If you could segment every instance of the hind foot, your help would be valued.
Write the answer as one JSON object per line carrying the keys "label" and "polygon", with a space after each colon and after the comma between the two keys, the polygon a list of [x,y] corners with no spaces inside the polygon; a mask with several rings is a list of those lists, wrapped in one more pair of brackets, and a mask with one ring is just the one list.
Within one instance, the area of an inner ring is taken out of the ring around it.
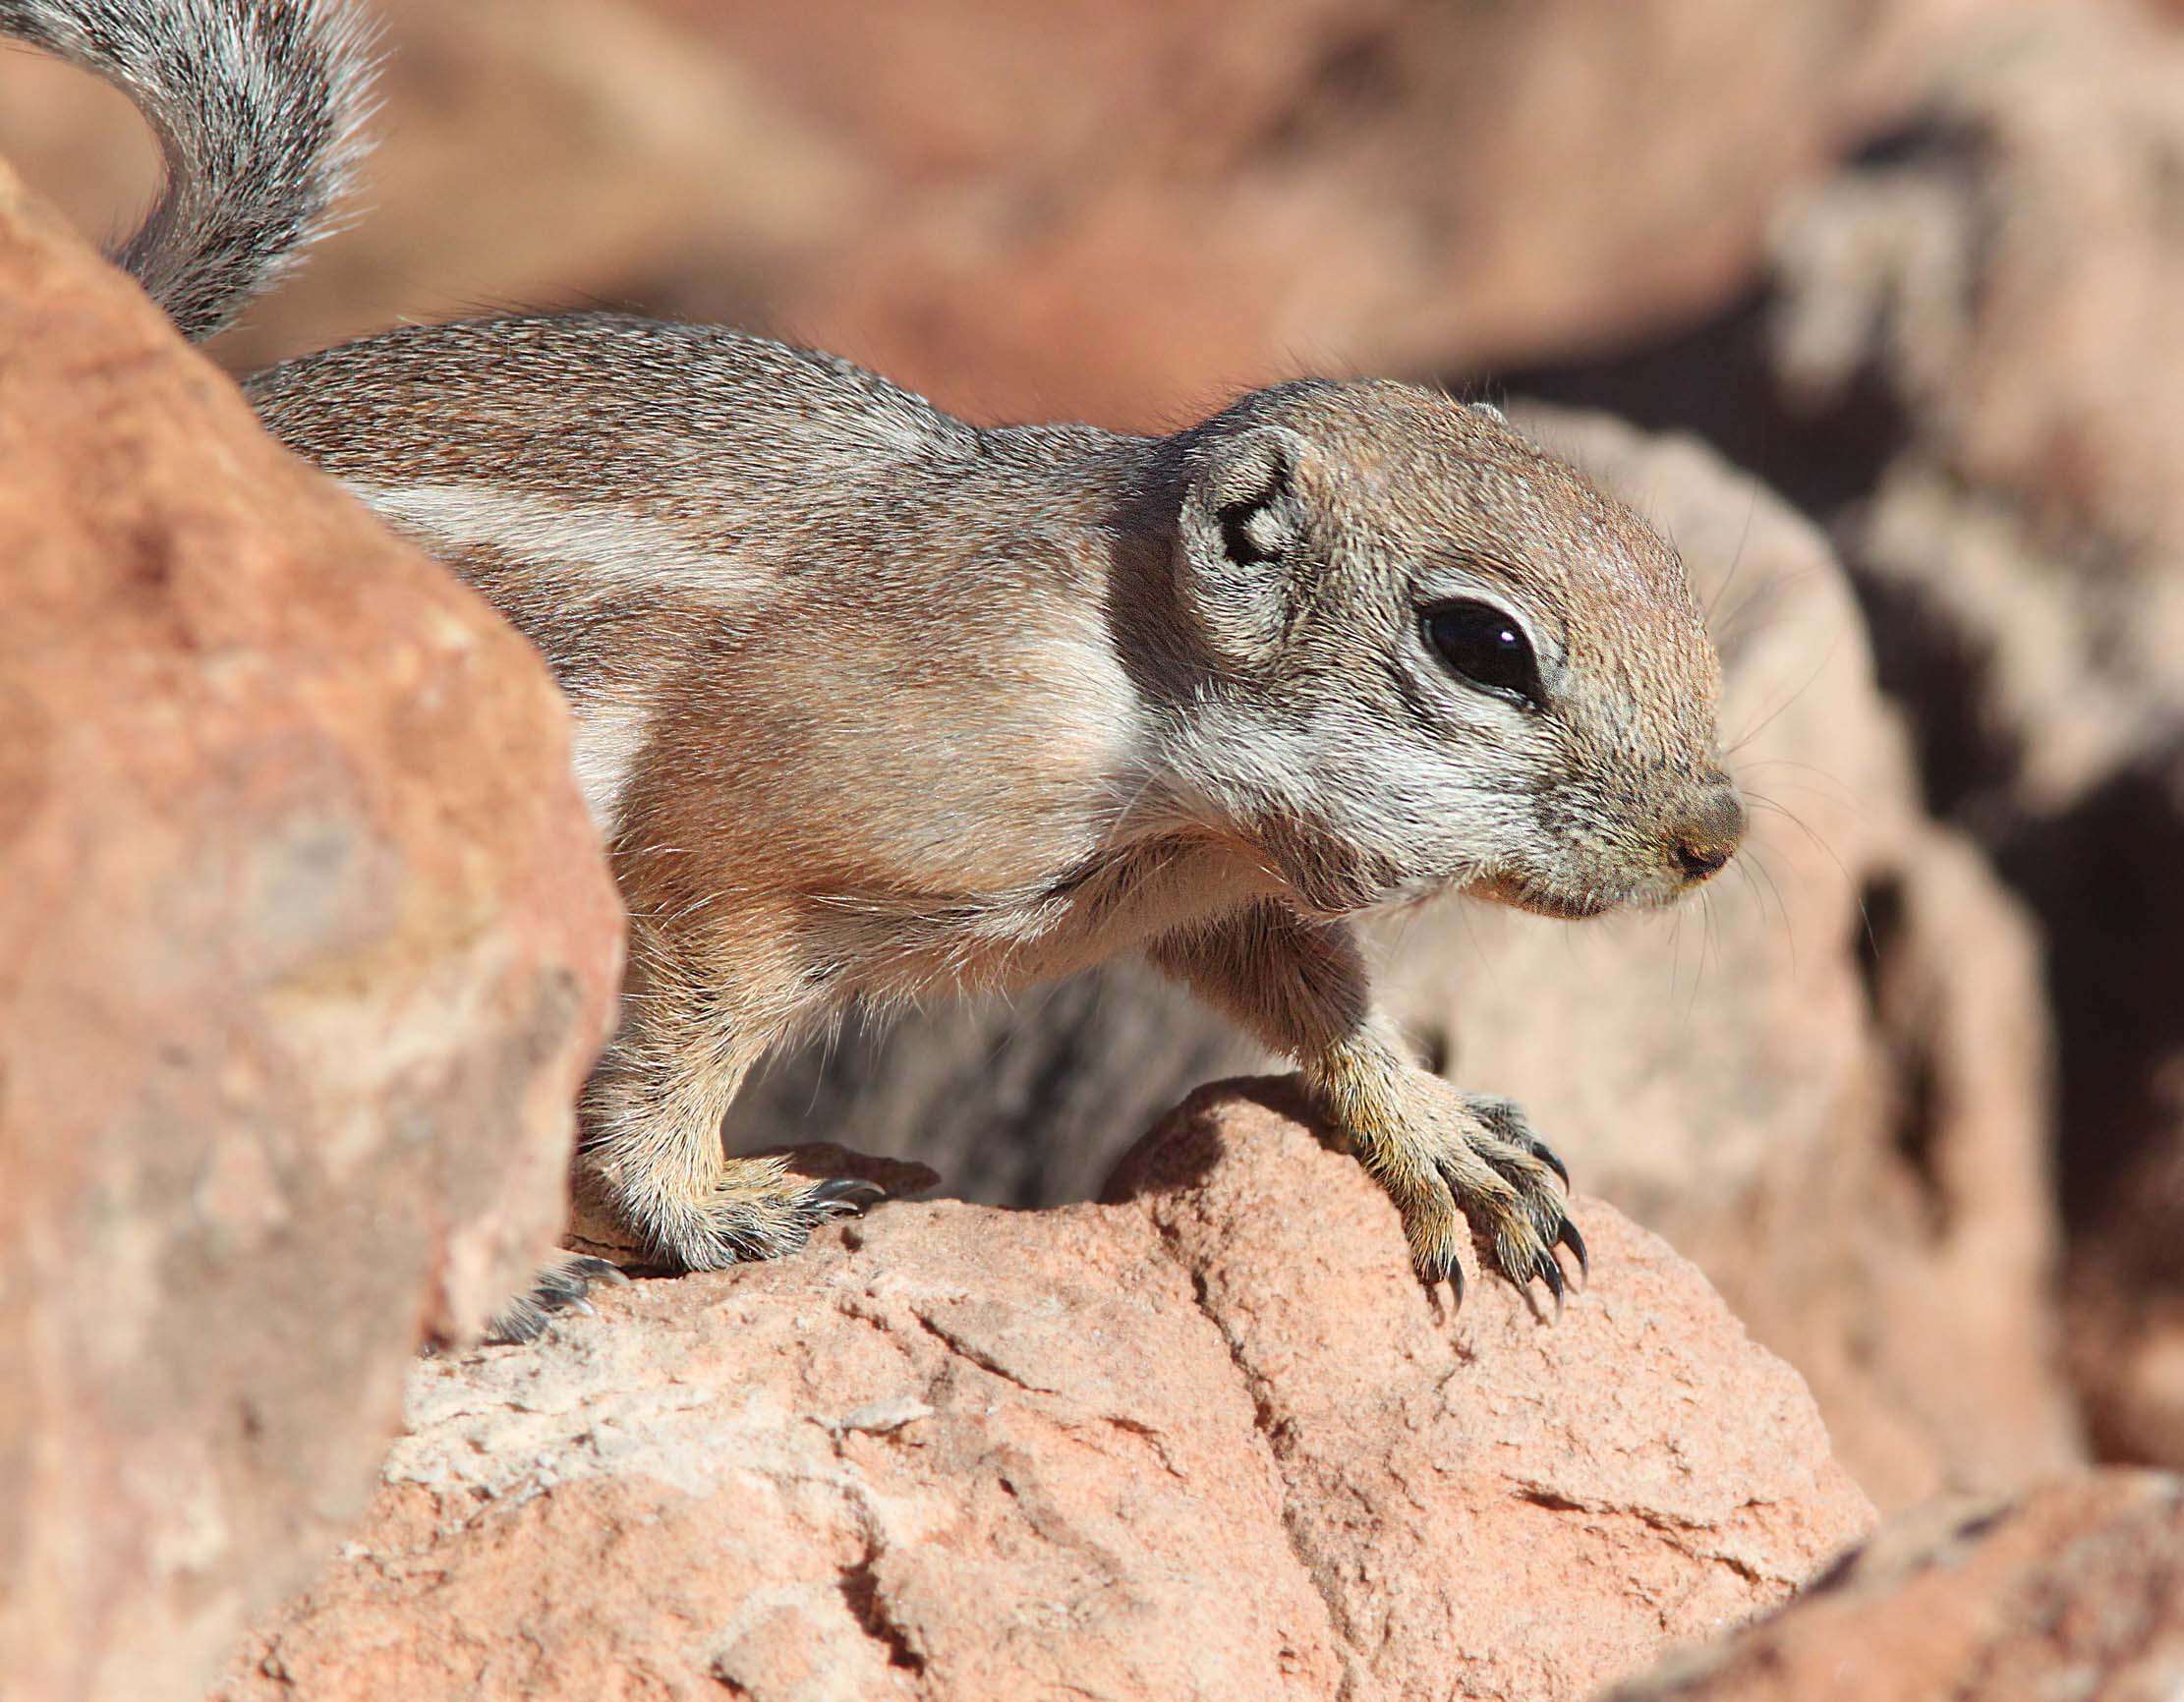
{"label": "hind foot", "polygon": [[888,1195],[880,1184],[857,1178],[811,1179],[791,1173],[782,1159],[772,1157],[725,1160],[708,1182],[694,1191],[648,1175],[604,1177],[617,1217],[638,1234],[650,1256],[684,1271],[718,1269],[741,1263],[776,1258],[802,1248],[815,1228],[839,1218],[856,1216]]}
{"label": "hind foot", "polygon": [[550,1257],[537,1274],[532,1289],[508,1302],[488,1325],[485,1340],[497,1344],[522,1342],[537,1338],[557,1312],[572,1311],[589,1314],[593,1311],[587,1296],[593,1284],[624,1284],[629,1278],[615,1266],[603,1259],[563,1251]]}

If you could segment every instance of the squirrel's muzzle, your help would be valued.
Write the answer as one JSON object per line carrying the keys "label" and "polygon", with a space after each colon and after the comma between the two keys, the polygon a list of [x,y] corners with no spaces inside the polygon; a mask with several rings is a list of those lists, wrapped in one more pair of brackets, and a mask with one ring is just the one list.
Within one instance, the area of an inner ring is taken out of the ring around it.
{"label": "squirrel's muzzle", "polygon": [[1736,785],[1725,778],[1708,787],[1697,807],[1672,832],[1671,857],[1682,884],[1688,889],[1703,882],[1719,873],[1734,856],[1746,832],[1747,815]]}

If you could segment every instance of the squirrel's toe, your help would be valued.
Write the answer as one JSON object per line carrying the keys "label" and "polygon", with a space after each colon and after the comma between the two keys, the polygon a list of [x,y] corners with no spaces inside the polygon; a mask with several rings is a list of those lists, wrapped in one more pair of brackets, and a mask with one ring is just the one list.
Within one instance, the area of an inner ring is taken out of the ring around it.
{"label": "squirrel's toe", "polygon": [[821,1220],[848,1216],[861,1216],[868,1207],[888,1198],[887,1189],[868,1179],[845,1177],[827,1180],[814,1186],[804,1198]]}
{"label": "squirrel's toe", "polygon": [[594,1284],[615,1285],[628,1283],[629,1277],[612,1263],[593,1256],[563,1252],[555,1254],[537,1273],[531,1289],[509,1301],[489,1323],[485,1338],[490,1344],[514,1344],[536,1339],[557,1312],[593,1313],[588,1294]]}

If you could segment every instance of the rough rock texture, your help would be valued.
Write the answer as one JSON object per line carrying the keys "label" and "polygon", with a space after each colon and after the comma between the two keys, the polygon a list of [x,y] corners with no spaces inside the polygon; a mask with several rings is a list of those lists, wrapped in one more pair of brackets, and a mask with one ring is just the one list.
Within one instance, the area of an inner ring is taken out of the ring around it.
{"label": "rough rock texture", "polygon": [[1477,1282],[1460,1317],[1445,1317],[1408,1276],[1394,1210],[1354,1165],[1290,1118],[1287,1084],[1253,1083],[1198,1096],[1130,1155],[1107,1203],[1024,1215],[951,1202],[888,1206],[785,1262],[617,1289],[537,1345],[422,1363],[371,1520],[322,1579],[248,1639],[219,1697],[737,1696],[761,1699],[1118,1697],[1572,1698],[1781,1600],[1870,1521],[1794,1372],[1754,1346],[1689,1264],[1595,1201],[1582,1203],[1597,1280],[1550,1325],[1504,1285]]}
{"label": "rough rock texture", "polygon": [[[2022,916],[1965,843],[1925,819],[1901,732],[1875,688],[1860,613],[1823,539],[1775,498],[1691,442],[1653,440],[1596,418],[1520,411],[1535,431],[1634,499],[1676,539],[1713,618],[1730,683],[1724,724],[1736,766],[1761,805],[1744,865],[1680,912],[1575,927],[1464,904],[1412,913],[1382,931],[1387,993],[1427,1052],[1464,1083],[1523,1098],[1590,1190],[1596,1190],[1696,1259],[1761,1339],[1808,1376],[1844,1461],[1885,1507],[1945,1488],[2005,1488],[2079,1457],[2055,1348],[2053,1220],[2047,1163],[2047,1039],[2036,949]],[[734,1112],[734,1133],[753,1145],[820,1134],[935,1163],[955,1187],[1019,1205],[1078,1197],[1146,1100],[1175,1095],[1244,1050],[1217,1019],[1138,970],[1121,969],[1015,1007],[941,1012],[792,1060]]]}
{"label": "rough rock texture", "polygon": [[1940,1503],[1895,1521],[1788,1609],[1708,1650],[1668,1660],[1656,1674],[1616,1690],[1608,1702],[1791,1702],[1795,1699],[1858,1697],[1863,1702],[1925,1702],[1938,1697],[1977,1697],[1983,1702],[2050,1702],[2057,1698],[2098,1698],[2102,1702],[2165,1702],[2184,1688],[2184,1482],[2167,1475],[2116,1471],[2054,1482],[2011,1505]]}
{"label": "rough rock texture", "polygon": [[[1083,0],[1030,7],[1004,0],[875,6],[866,1],[374,0],[387,24],[387,99],[365,223],[329,246],[313,272],[266,305],[222,358],[252,364],[393,322],[498,302],[609,300],[778,327],[859,357],[982,416],[1083,414],[1114,425],[1162,422],[1273,370],[1503,360],[1601,338],[1711,301],[1755,265],[1768,207],[1783,188],[1890,111],[1952,21],[1997,0],[1636,0],[1452,6],[1433,0],[1274,0],[1238,20],[1228,0]],[[142,146],[108,106],[90,107],[48,73],[0,58],[0,146],[70,197],[90,230],[111,229],[141,174],[101,182],[91,162]]]}
{"label": "rough rock texture", "polygon": [[196,1697],[249,1610],[296,1585],[360,1506],[421,1332],[472,1328],[548,1241],[562,1212],[572,1092],[602,1036],[619,959],[619,912],[568,768],[563,712],[541,665],[487,609],[259,432],[239,395],[0,168],[0,1691],[29,1699]]}

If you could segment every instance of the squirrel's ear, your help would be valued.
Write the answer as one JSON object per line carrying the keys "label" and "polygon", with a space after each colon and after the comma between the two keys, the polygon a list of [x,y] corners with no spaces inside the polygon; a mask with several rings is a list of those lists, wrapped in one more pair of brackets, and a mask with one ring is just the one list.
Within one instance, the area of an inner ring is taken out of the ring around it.
{"label": "squirrel's ear", "polygon": [[1201,450],[1185,491],[1179,521],[1178,575],[1181,601],[1217,652],[1230,663],[1245,665],[1271,658],[1288,624],[1293,557],[1306,533],[1306,513],[1297,479],[1309,447],[1298,433],[1279,426],[1261,426],[1210,440]]}

